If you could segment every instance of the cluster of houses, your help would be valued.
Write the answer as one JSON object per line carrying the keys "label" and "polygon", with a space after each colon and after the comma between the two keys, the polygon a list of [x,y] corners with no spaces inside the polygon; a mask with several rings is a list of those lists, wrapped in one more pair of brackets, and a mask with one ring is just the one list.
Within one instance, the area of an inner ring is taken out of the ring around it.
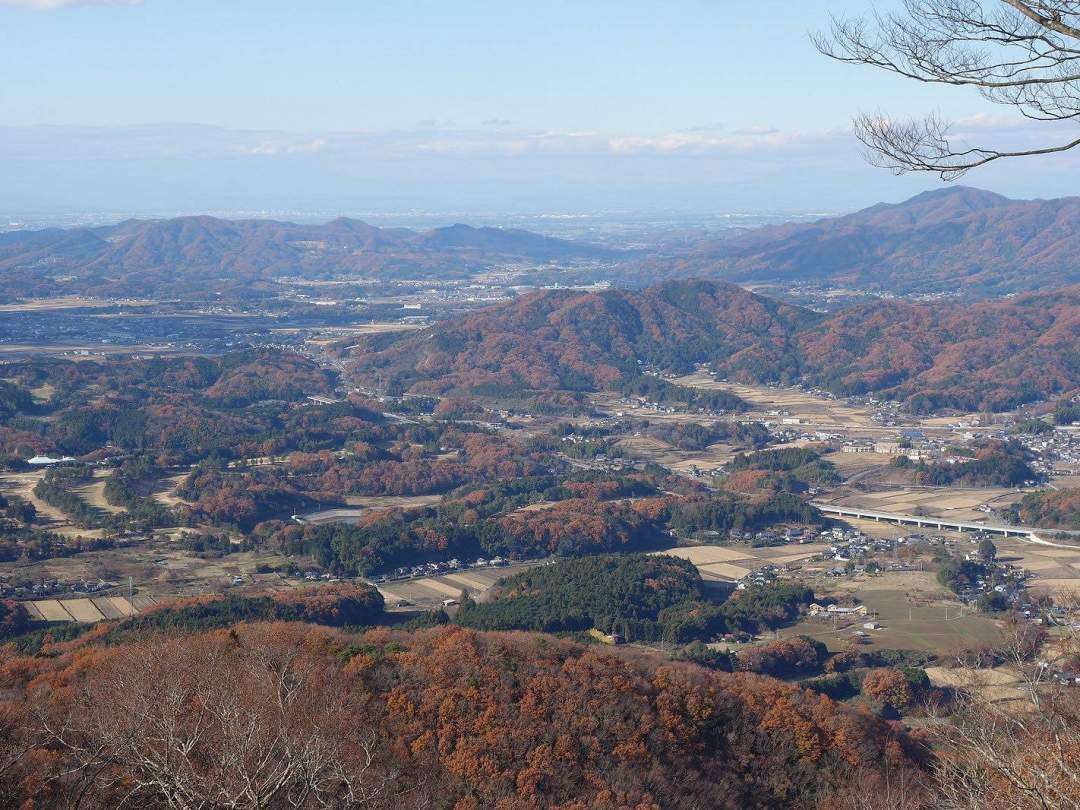
{"label": "cluster of houses", "polygon": [[0,596],[17,599],[38,598],[68,594],[84,594],[99,593],[117,587],[115,583],[102,580],[83,580],[64,581],[56,579],[51,580],[43,578],[37,581],[22,580],[0,582]]}
{"label": "cluster of houses", "polygon": [[1029,464],[1036,472],[1046,476],[1075,474],[1080,464],[1080,433],[1059,429],[1052,432],[1032,434],[1021,433],[1012,437],[1032,453],[1035,459]]}
{"label": "cluster of houses", "polygon": [[959,589],[957,595],[963,602],[976,602],[982,595],[1001,594],[1013,605],[1019,605],[1026,597],[1026,585],[1032,574],[1021,566],[1010,563],[983,560],[976,551],[965,555],[966,559],[980,562],[986,566],[987,571],[986,575],[977,577],[968,585]]}
{"label": "cluster of houses", "polygon": [[[838,527],[820,532],[820,541],[830,544],[816,559],[820,561],[838,563],[826,572],[831,576],[841,576],[864,573],[872,560],[877,554],[895,554],[900,547],[927,541],[922,535],[912,535],[895,538],[872,538],[856,530]],[[878,571],[898,571],[910,568],[908,563],[894,559],[880,562],[872,561]]]}
{"label": "cluster of houses", "polygon": [[767,585],[779,579],[785,579],[792,576],[792,572],[784,565],[767,563],[745,575],[737,584],[736,589],[740,590]]}
{"label": "cluster of houses", "polygon": [[474,568],[504,567],[510,565],[510,561],[499,556],[490,559],[480,558],[471,563],[454,559],[438,562],[430,562],[414,566],[399,567],[389,574],[371,578],[372,583],[405,580],[433,576]]}

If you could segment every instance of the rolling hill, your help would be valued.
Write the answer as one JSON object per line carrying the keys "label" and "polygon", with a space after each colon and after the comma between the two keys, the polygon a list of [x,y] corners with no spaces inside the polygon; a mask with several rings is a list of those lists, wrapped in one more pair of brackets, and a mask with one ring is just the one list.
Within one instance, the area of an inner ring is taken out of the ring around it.
{"label": "rolling hill", "polygon": [[688,372],[697,363],[723,357],[730,363],[759,375],[790,376],[797,372],[789,364],[794,334],[820,319],[814,313],[758,296],[736,286],[719,282],[675,281],[641,291],[613,290],[586,293],[570,290],[544,290],[405,336],[375,335],[360,343],[355,370],[370,381],[390,380],[417,393],[442,393],[497,386],[510,388],[594,390],[611,387],[638,372],[639,363]]}
{"label": "rolling hill", "polygon": [[319,279],[340,276],[372,276],[384,278],[463,277],[501,262],[612,258],[622,255],[616,251],[518,230],[458,225],[421,232],[400,228],[378,228],[360,221],[342,218],[322,225],[304,225],[268,220],[223,220],[203,215],[163,220],[129,220],[109,227],[0,233],[0,277],[9,296],[53,296],[63,294],[106,296],[165,296],[232,287],[264,285],[272,279],[288,276]]}
{"label": "rolling hill", "polygon": [[824,315],[772,300],[721,281],[667,281],[640,291],[613,290],[585,293],[566,290],[542,291],[413,333],[372,336],[358,346],[352,359],[357,374],[374,383],[390,381],[415,393],[467,392],[480,386],[539,389],[616,390],[644,365],[679,373],[705,362],[723,376],[750,382],[807,382],[843,394],[871,393],[908,402],[915,408],[1007,409],[1019,404],[1080,390],[1080,286],[1001,301],[964,304],[879,301]]}
{"label": "rolling hill", "polygon": [[952,187],[924,193],[899,204],[879,204],[849,215],[806,223],[772,226],[700,242],[684,254],[648,258],[627,269],[625,277],[647,280],[669,277],[717,277],[740,283],[780,283],[807,282],[909,295],[958,292],[970,298],[985,298],[1080,283],[1080,197],[1046,200],[1012,200],[997,194],[968,187]]}

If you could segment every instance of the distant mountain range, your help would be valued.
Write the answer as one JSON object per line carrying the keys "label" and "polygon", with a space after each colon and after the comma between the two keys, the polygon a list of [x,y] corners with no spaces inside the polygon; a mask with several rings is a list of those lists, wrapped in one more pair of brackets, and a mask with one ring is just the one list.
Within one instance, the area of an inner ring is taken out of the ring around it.
{"label": "distant mountain range", "polygon": [[615,258],[624,253],[520,230],[458,225],[420,232],[399,228],[378,228],[360,221],[341,218],[323,225],[303,225],[267,220],[223,220],[203,215],[163,220],[129,220],[110,227],[0,232],[0,279],[8,296],[53,296],[65,293],[104,296],[157,296],[181,294],[211,287],[257,285],[279,277],[319,278],[376,276],[384,278],[463,277],[501,262]]}
{"label": "distant mountain range", "polygon": [[225,220],[202,216],[160,220],[131,220],[109,227],[0,232],[0,292],[5,298],[78,294],[106,297],[159,297],[223,291],[260,293],[277,278],[461,279],[501,264],[519,262],[568,264],[580,260],[602,260],[605,266],[532,274],[535,282],[608,280],[619,286],[645,286],[667,278],[718,278],[749,286],[809,284],[899,295],[958,294],[971,300],[1080,284],[1080,198],[1019,201],[971,188],[952,187],[922,194],[900,204],[880,204],[847,216],[707,236],[675,247],[625,251],[540,235],[523,230],[457,225],[425,231],[375,227],[357,220],[339,219],[319,226],[265,220]]}
{"label": "distant mountain range", "polygon": [[806,282],[908,295],[950,293],[982,298],[1080,283],[1080,196],[1053,200],[1012,200],[994,193],[966,187],[953,187],[927,192],[898,204],[879,204],[853,214],[807,223],[772,226],[700,242],[684,254],[643,259],[622,276],[648,282],[667,277],[717,277],[743,284]]}
{"label": "distant mountain range", "polygon": [[371,336],[352,354],[356,372],[372,381],[390,382],[411,392],[466,395],[475,391],[558,388],[596,391],[617,389],[644,364],[684,373],[700,362],[714,368],[720,376],[750,382],[807,382],[844,395],[870,393],[907,402],[916,409],[1007,409],[1023,403],[1080,392],[1080,286],[1003,301],[964,304],[879,301],[825,315],[774,301],[726,282],[683,280],[665,282],[640,291],[614,290],[587,293],[564,290],[542,291],[413,333]]}

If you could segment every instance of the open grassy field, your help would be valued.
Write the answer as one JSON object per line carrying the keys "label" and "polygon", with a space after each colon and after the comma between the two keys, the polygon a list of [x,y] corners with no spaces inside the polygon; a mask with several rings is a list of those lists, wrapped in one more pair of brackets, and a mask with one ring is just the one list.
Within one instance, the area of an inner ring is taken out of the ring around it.
{"label": "open grassy field", "polygon": [[438,503],[441,499],[442,495],[425,495],[423,496],[348,496],[344,498],[349,508],[334,508],[310,512],[300,516],[303,521],[314,524],[337,523],[354,523],[364,514],[372,509],[391,508],[407,509],[426,506]]}
{"label": "open grassy field", "polygon": [[[853,592],[874,615],[881,628],[866,631],[869,635],[868,649],[918,649],[944,656],[965,648],[994,643],[1000,640],[1000,622],[989,617],[965,611],[962,617],[960,604],[947,599],[935,599],[934,595],[940,595],[929,581],[925,583],[925,590],[902,587],[910,583],[915,572],[906,572],[894,579],[892,573],[871,579],[877,587],[857,587]],[[821,641],[832,651],[840,651],[846,647],[856,630],[862,630],[863,618],[838,623],[835,627],[831,618],[807,618],[782,632],[781,636],[806,635]]]}
{"label": "open grassy field", "polygon": [[67,518],[62,511],[42,501],[33,494],[33,489],[44,476],[44,470],[27,472],[0,474],[0,490],[6,494],[18,496],[32,504],[36,508],[41,524],[68,524]]}
{"label": "open grassy field", "polygon": [[400,508],[405,509],[431,505],[437,503],[442,499],[441,495],[388,496],[355,496],[351,495],[344,498],[345,502],[351,507],[368,509],[377,508]]}
{"label": "open grassy field", "polygon": [[123,507],[110,504],[104,497],[104,487],[111,473],[109,470],[94,470],[94,482],[73,489],[73,491],[93,507],[115,514],[125,511]]}
{"label": "open grassy field", "polygon": [[188,476],[189,472],[182,472],[165,478],[160,481],[152,494],[153,497],[165,506],[169,507],[188,504],[188,502],[181,498],[176,494],[176,490]]}
{"label": "open grassy field", "polygon": [[0,492],[20,497],[33,505],[37,511],[36,526],[58,534],[70,537],[100,537],[103,531],[99,529],[87,529],[75,527],[61,510],[41,500],[34,494],[33,489],[44,475],[44,470],[36,470],[28,472],[0,474]]}

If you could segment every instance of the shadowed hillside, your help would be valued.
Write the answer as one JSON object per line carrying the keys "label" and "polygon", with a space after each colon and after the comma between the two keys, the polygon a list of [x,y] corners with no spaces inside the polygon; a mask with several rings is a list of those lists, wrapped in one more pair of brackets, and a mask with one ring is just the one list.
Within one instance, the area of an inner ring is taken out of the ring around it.
{"label": "shadowed hillside", "polygon": [[700,244],[683,256],[645,259],[631,275],[642,280],[668,276],[714,276],[741,282],[809,282],[910,294],[943,292],[982,297],[1080,283],[1080,197],[1045,200],[1012,200],[993,193],[966,187],[953,187],[924,193],[899,204],[879,204],[849,215],[809,223],[774,226]]}

